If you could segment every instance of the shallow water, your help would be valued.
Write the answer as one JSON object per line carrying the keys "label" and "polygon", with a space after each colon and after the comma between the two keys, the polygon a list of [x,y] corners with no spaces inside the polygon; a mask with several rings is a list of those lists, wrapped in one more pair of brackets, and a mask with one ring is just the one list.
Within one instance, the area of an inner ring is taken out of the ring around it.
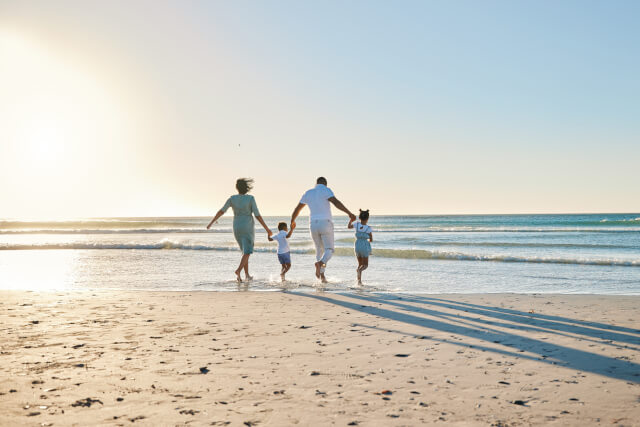
{"label": "shallow water", "polygon": [[[592,215],[478,215],[456,216],[394,216],[372,217],[369,222],[374,230],[373,255],[364,277],[367,289],[388,292],[507,292],[640,294],[640,214],[596,214]],[[238,290],[232,274],[240,256],[231,231],[231,217],[224,217],[209,231],[204,229],[210,218],[104,218],[69,221],[0,221],[0,289],[62,289],[95,288],[170,290]],[[313,274],[314,253],[307,222],[303,217],[291,240],[293,266],[285,286],[280,283],[274,242],[268,242],[265,233],[258,229],[256,235],[256,253],[252,256],[250,266],[254,279],[247,288],[254,290],[273,290],[284,289],[314,290],[318,285]],[[336,253],[327,270],[329,281],[326,291],[354,288],[356,262],[353,253],[353,231],[346,228],[346,219],[340,216],[336,220]],[[278,221],[286,221],[285,217],[269,217],[266,222],[275,230]]]}

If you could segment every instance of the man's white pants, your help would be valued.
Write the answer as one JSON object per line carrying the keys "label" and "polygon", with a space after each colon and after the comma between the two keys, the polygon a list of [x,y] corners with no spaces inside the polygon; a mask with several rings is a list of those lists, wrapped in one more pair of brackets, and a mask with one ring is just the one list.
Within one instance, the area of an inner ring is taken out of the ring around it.
{"label": "man's white pants", "polygon": [[334,251],[334,229],[332,221],[327,219],[322,220],[312,220],[310,223],[311,236],[316,248],[316,257],[317,261],[322,261],[325,265],[332,256]]}

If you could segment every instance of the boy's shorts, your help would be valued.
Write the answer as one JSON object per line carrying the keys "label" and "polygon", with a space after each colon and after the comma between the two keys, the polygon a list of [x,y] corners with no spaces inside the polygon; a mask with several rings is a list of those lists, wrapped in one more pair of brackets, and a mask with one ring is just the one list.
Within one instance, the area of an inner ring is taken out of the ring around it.
{"label": "boy's shorts", "polygon": [[291,261],[290,252],[288,252],[286,253],[278,254],[278,259],[281,264],[291,264]]}

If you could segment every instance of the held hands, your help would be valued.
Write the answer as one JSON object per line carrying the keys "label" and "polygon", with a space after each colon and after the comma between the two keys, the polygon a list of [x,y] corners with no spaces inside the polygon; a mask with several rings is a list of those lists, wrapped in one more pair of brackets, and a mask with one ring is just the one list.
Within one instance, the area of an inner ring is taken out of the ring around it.
{"label": "held hands", "polygon": [[291,221],[290,226],[290,227],[292,230],[296,228],[296,223],[295,221]]}
{"label": "held hands", "polygon": [[356,220],[356,216],[352,213],[349,214],[350,222],[352,222]]}

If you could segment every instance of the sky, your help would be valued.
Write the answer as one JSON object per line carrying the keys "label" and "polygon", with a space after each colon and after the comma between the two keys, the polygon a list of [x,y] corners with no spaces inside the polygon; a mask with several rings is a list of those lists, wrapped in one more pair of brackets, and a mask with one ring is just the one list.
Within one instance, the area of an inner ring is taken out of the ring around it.
{"label": "sky", "polygon": [[350,210],[370,209],[372,214],[430,214],[640,212],[640,1],[322,1],[18,1],[0,0],[0,218],[63,218],[72,217],[213,215],[232,193],[236,177],[255,178],[254,194],[263,215],[288,215],[318,176],[325,176],[336,195]]}

